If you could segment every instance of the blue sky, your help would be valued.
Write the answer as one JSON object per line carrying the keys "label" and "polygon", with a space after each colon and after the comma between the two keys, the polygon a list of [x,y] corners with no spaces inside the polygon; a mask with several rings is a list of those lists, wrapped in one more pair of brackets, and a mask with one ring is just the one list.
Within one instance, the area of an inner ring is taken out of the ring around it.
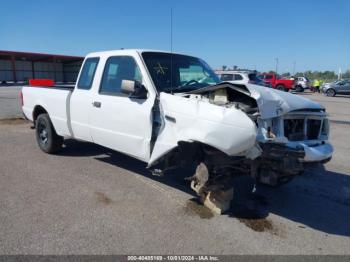
{"label": "blue sky", "polygon": [[0,50],[29,51],[76,55],[84,55],[88,52],[124,48],[144,48],[170,50],[170,8],[173,8],[173,51],[199,56],[208,62],[214,68],[224,65],[235,65],[252,69],[265,70],[274,69],[276,56],[279,60],[279,72],[293,71],[293,62],[296,62],[296,71],[311,70],[327,70],[350,69],[350,0],[303,0],[289,1],[285,0],[243,1],[206,1],[202,0],[152,1],[73,0],[47,1],[41,0],[33,1],[3,0],[0,9]]}

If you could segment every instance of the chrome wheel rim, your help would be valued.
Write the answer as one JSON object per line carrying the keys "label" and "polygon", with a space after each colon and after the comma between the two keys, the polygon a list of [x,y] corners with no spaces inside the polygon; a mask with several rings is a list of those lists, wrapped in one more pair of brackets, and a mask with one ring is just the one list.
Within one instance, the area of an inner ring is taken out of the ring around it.
{"label": "chrome wheel rim", "polygon": [[39,139],[42,144],[46,145],[48,141],[48,133],[47,128],[45,124],[41,122],[40,124],[39,122],[38,129]]}

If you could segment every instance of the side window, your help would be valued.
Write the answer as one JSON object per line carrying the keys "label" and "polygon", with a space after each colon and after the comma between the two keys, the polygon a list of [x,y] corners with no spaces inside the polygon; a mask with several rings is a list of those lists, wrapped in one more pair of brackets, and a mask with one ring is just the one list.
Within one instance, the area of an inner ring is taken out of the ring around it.
{"label": "side window", "polygon": [[99,58],[87,58],[83,66],[78,83],[77,87],[80,89],[89,90],[91,87],[94,77],[95,73],[99,60]]}
{"label": "side window", "polygon": [[141,74],[138,66],[133,58],[129,56],[116,56],[108,58],[106,62],[102,78],[100,89],[99,93],[106,94],[110,94],[115,95],[113,94],[121,95],[121,86],[122,80],[128,80],[141,81]]}
{"label": "side window", "polygon": [[222,74],[220,78],[221,81],[232,81],[233,79],[233,75],[231,74]]}
{"label": "side window", "polygon": [[243,77],[241,75],[237,74],[235,74],[235,80],[243,80]]}

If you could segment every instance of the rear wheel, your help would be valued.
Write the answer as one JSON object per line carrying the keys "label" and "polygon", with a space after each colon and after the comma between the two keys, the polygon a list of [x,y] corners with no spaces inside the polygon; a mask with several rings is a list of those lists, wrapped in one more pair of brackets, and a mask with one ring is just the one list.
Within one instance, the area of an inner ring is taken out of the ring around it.
{"label": "rear wheel", "polygon": [[287,91],[289,90],[285,88],[284,85],[277,85],[276,88],[277,89],[281,91],[289,92]]}
{"label": "rear wheel", "polygon": [[60,149],[61,149],[63,142],[63,137],[59,136],[56,132],[53,126],[48,114],[40,114],[37,118],[35,122],[36,132],[36,136],[37,142],[41,150],[47,153],[51,154],[56,152]]}
{"label": "rear wheel", "polygon": [[335,90],[333,89],[329,89],[326,91],[326,95],[330,97],[334,97],[336,94]]}

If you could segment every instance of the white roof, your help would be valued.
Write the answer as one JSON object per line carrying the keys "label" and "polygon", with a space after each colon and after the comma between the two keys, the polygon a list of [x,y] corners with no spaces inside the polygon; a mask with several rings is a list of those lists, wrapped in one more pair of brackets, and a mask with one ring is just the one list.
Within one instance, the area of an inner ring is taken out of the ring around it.
{"label": "white roof", "polygon": [[[136,54],[136,53],[140,54],[144,52],[151,52],[166,53],[170,53],[170,51],[157,50],[147,49],[120,49],[118,50],[114,50],[102,51],[90,53],[86,56],[89,57],[102,56],[121,55],[126,54],[124,55]],[[173,52],[173,54],[176,54],[185,55],[183,54]]]}

